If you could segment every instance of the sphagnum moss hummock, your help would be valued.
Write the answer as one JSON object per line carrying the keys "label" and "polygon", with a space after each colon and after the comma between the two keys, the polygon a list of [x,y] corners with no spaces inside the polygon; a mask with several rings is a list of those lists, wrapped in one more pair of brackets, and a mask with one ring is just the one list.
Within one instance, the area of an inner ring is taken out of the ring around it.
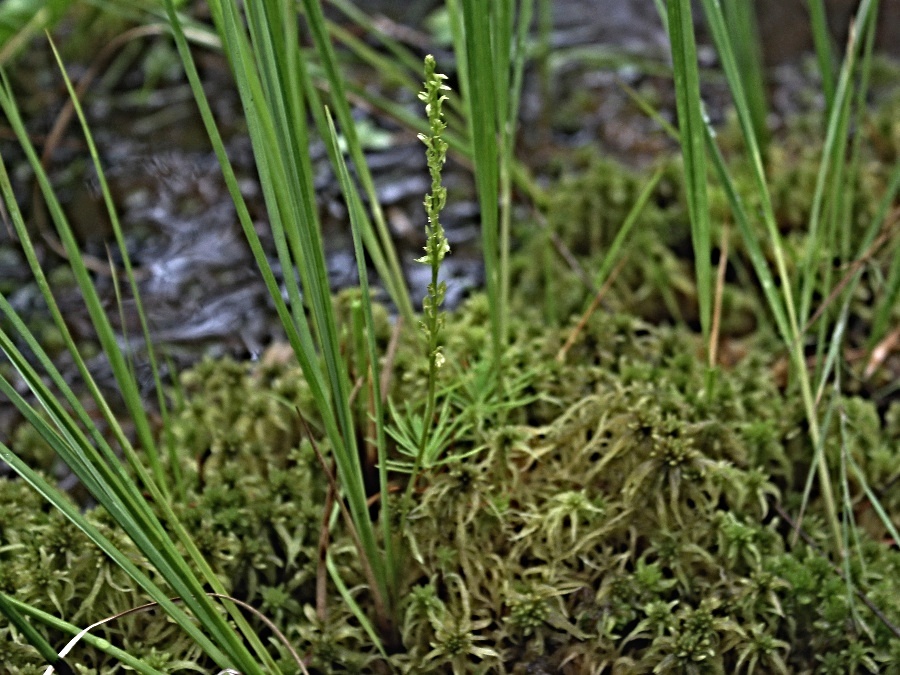
{"label": "sphagnum moss hummock", "polygon": [[[511,326],[538,367],[557,369],[553,404],[537,400],[519,407],[513,432],[517,440],[437,473],[417,497],[416,517],[408,523],[422,560],[411,564],[407,600],[401,607],[404,652],[390,657],[399,672],[456,667],[457,672],[513,672],[514,664],[565,673],[617,668],[742,672],[848,672],[858,662],[857,672],[888,672],[900,659],[900,643],[881,622],[862,616],[872,634],[847,632],[854,620],[843,583],[825,559],[806,545],[788,551],[770,504],[789,483],[791,463],[762,446],[779,441],[789,403],[773,388],[763,359],[751,359],[722,374],[720,392],[740,391],[744,406],[723,397],[709,404],[692,394],[703,376],[702,363],[681,360],[691,341],[681,330],[648,327],[632,317],[594,317],[585,328],[581,363],[559,366],[552,358],[567,333],[524,323]],[[185,378],[187,401],[173,423],[189,484],[184,519],[232,593],[269,607],[296,648],[310,655],[318,671],[367,670],[380,658],[345,606],[335,597],[324,621],[315,617],[314,570],[323,492],[312,451],[296,429],[282,430],[273,418],[271,443],[262,454],[242,402],[267,397],[279,381],[299,383],[290,403],[307,408],[305,386],[296,366],[243,366],[206,362]],[[0,556],[0,585],[50,610],[46,589],[35,584],[68,560],[55,587],[76,589],[58,596],[64,616],[75,617],[89,588],[99,605],[123,609],[143,601],[107,563],[100,567],[82,537],[60,535],[72,528],[42,510],[23,486],[4,481],[0,490],[4,542],[15,545],[16,559],[45,562],[45,575]],[[900,553],[866,537],[860,542],[867,566],[853,571],[896,626],[900,615],[891,602],[900,592]],[[691,441],[693,467],[705,462],[704,471],[683,470],[675,491],[667,479],[659,486],[645,472],[661,434]],[[447,359],[469,361],[490,343],[469,313],[479,317],[481,298],[475,298],[451,318],[473,334],[446,340]],[[335,537],[332,553],[344,577],[359,585],[363,579],[347,538]],[[110,625],[107,637],[137,645],[151,617],[143,616]],[[205,664],[174,631],[166,641],[171,658]],[[84,647],[83,660],[98,672],[114,672],[111,658]],[[421,390],[426,374],[414,381],[395,381],[392,396],[408,399]],[[397,359],[419,359],[421,344],[409,338]],[[27,673],[33,658],[14,655],[10,673]],[[863,458],[877,449],[861,437],[857,453]],[[91,516],[107,531],[109,517],[97,510]],[[777,436],[760,439],[761,424]],[[213,440],[227,437],[240,439],[227,445]]]}

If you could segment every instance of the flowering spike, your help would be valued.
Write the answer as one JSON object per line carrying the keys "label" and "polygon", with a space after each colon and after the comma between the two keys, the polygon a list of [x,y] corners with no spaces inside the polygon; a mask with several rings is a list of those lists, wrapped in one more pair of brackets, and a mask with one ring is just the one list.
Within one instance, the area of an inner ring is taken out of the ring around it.
{"label": "flowering spike", "polygon": [[438,216],[446,203],[446,188],[442,185],[441,176],[448,146],[442,135],[446,128],[442,113],[442,104],[447,98],[443,92],[450,89],[443,83],[447,76],[435,72],[436,64],[433,55],[428,55],[424,62],[425,77],[423,90],[418,97],[424,103],[429,126],[429,133],[417,136],[426,145],[426,157],[431,179],[431,192],[423,198],[427,217],[425,255],[416,261],[431,267],[431,281],[424,299],[420,327],[427,343],[426,352],[429,364],[428,383],[428,395],[416,459],[410,479],[405,491],[400,511],[402,522],[409,511],[411,496],[422,466],[425,449],[429,441],[435,409],[437,372],[443,366],[445,359],[439,340],[445,320],[441,307],[446,296],[446,284],[439,280],[440,264],[451,250]]}

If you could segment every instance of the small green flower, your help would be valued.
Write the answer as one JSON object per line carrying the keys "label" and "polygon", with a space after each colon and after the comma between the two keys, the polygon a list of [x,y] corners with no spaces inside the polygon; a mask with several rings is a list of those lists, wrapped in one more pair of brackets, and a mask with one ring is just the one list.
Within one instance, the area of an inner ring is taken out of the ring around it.
{"label": "small green flower", "polygon": [[439,342],[446,315],[440,310],[446,296],[446,283],[439,279],[441,263],[450,250],[439,216],[446,203],[446,190],[441,181],[441,172],[446,159],[448,144],[442,137],[447,125],[443,122],[442,105],[446,98],[443,92],[450,89],[443,83],[447,76],[435,72],[436,64],[433,55],[428,55],[424,62],[425,77],[424,89],[418,96],[426,105],[426,114],[429,122],[430,134],[419,134],[419,138],[426,146],[426,157],[432,181],[430,194],[425,196],[424,203],[427,216],[425,255],[416,261],[431,267],[431,278],[423,304],[423,317],[420,326],[427,342],[428,374],[428,392],[421,436],[418,440],[417,456],[401,507],[401,519],[408,513],[412,492],[422,467],[431,432],[432,420],[435,410],[437,372],[446,361]]}
{"label": "small green flower", "polygon": [[430,134],[421,134],[417,137],[426,145],[427,162],[432,181],[430,194],[425,196],[424,203],[427,216],[425,255],[416,261],[431,266],[432,278],[428,288],[428,294],[423,301],[424,318],[420,325],[429,343],[429,357],[434,367],[441,367],[443,360],[438,343],[439,334],[444,322],[444,316],[440,309],[446,295],[446,283],[439,281],[439,272],[441,263],[450,250],[439,216],[446,203],[446,188],[442,185],[441,174],[448,146],[442,135],[446,128],[443,118],[442,105],[447,97],[442,93],[450,89],[443,82],[447,76],[435,72],[436,64],[434,57],[429,54],[425,59],[425,75],[424,90],[418,96],[425,103],[430,129]]}

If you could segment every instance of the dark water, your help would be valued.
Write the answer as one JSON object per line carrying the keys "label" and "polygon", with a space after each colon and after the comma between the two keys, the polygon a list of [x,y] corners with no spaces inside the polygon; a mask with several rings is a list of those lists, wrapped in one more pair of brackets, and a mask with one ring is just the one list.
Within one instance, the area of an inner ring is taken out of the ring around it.
{"label": "dark water", "polygon": [[[105,93],[98,87],[87,97],[87,108],[141,281],[140,288],[157,343],[166,347],[181,367],[208,353],[253,357],[282,334],[242,234],[186,84],[176,76],[145,92],[137,55],[134,68]],[[524,158],[540,180],[543,160],[584,145],[641,165],[671,147],[653,123],[634,108],[619,86],[620,80],[653,97],[665,116],[674,119],[674,102],[665,69],[667,45],[651,0],[558,0],[554,2],[549,87],[534,70],[528,73],[523,96],[520,138]],[[424,242],[422,198],[429,185],[423,148],[413,135],[382,115],[359,109],[357,118],[372,129],[369,157],[381,201],[399,249],[413,298],[424,296],[429,270],[414,263]],[[760,21],[772,90],[775,126],[779,118],[808,103],[798,92],[811,82],[800,58],[811,45],[802,2],[761,1]],[[103,267],[110,228],[77,129],[72,125],[51,160],[50,168],[62,186],[61,195],[87,252]],[[478,211],[468,171],[451,161],[444,176],[451,194],[443,220],[453,249],[445,264],[451,306],[482,281],[478,250]],[[261,191],[255,179],[250,145],[241,123],[240,106],[222,57],[206,52],[200,63],[259,231],[266,231]],[[326,232],[330,277],[336,289],[357,283],[345,210],[321,145],[313,146],[318,204]],[[13,290],[9,299],[27,312],[34,303],[34,290],[22,273],[22,260],[9,246],[9,233],[0,232],[0,272]],[[39,76],[53,87],[21,85],[23,96],[44,96],[35,129],[44,129],[65,100],[47,60],[47,71]],[[900,51],[900,0],[883,2],[881,43]],[[430,4],[420,3],[399,12],[395,3],[370,0],[362,4],[401,20],[414,21],[418,30]],[[90,329],[74,293],[62,292],[62,302],[77,335],[90,336]],[[707,92],[712,115],[720,115],[728,100],[722,84],[711,83]],[[854,3],[833,2],[830,6],[837,40]],[[97,283],[114,308],[111,278],[98,272]],[[702,47],[700,57],[707,65],[715,62],[712,50]],[[50,245],[42,246],[48,265],[58,264]],[[406,93],[403,100],[420,114],[418,101]],[[4,137],[4,157],[16,155]],[[132,334],[137,327],[131,316],[127,327]],[[23,193],[22,204],[28,210],[31,201]],[[149,38],[147,48],[160,40]]]}

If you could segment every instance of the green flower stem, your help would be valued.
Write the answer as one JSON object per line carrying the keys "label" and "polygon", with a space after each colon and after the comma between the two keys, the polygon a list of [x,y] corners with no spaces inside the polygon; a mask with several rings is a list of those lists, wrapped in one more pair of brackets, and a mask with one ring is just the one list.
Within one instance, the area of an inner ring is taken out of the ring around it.
{"label": "green flower stem", "polygon": [[447,76],[435,72],[436,64],[433,55],[428,55],[424,60],[425,70],[424,90],[418,96],[426,105],[426,113],[430,128],[430,134],[419,134],[419,138],[426,146],[426,157],[432,181],[431,193],[425,197],[424,204],[427,215],[425,256],[416,261],[431,266],[432,275],[427,294],[423,301],[423,318],[420,325],[426,339],[429,363],[427,400],[421,435],[412,473],[406,488],[401,506],[401,518],[405,520],[410,504],[411,496],[421,470],[425,451],[433,425],[432,421],[436,404],[436,389],[437,371],[443,365],[444,359],[439,340],[446,316],[440,309],[446,295],[446,283],[438,280],[441,263],[450,250],[439,216],[446,203],[446,188],[442,185],[441,174],[446,158],[448,143],[442,138],[447,125],[443,122],[442,105],[447,98],[443,92],[450,90],[443,82]]}

